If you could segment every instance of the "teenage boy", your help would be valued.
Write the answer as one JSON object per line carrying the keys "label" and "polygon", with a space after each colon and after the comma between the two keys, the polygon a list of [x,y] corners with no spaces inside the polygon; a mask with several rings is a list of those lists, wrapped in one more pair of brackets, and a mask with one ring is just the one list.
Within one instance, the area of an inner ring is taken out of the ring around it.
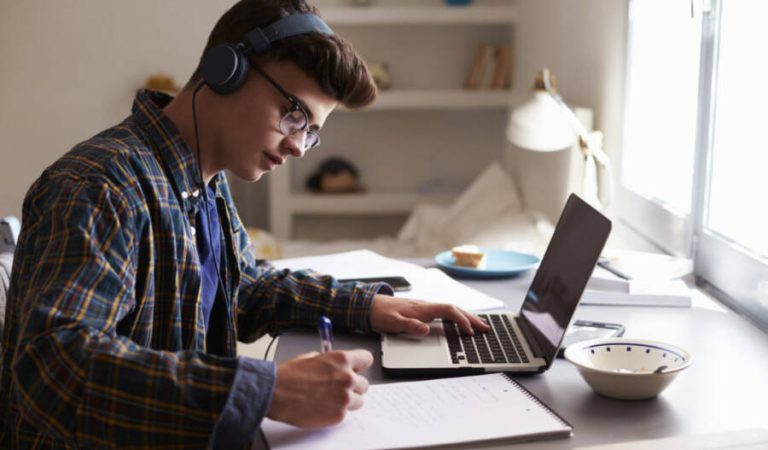
{"label": "teenage boy", "polygon": [[[361,408],[368,383],[359,373],[372,364],[372,354],[363,350],[306,354],[280,364],[236,356],[236,341],[250,342],[268,332],[275,334],[286,327],[315,325],[320,314],[330,317],[339,329],[427,334],[429,321],[440,317],[456,321],[467,332],[488,329],[477,317],[449,305],[394,298],[386,284],[345,283],[310,271],[282,272],[254,258],[245,229],[239,219],[222,170],[253,182],[283,164],[289,156],[299,158],[320,143],[319,131],[338,103],[355,109],[373,102],[377,93],[363,61],[350,46],[319,21],[315,8],[300,0],[242,0],[225,13],[212,31],[199,67],[176,98],[142,90],[136,96],[131,115],[121,123],[80,144],[49,167],[31,187],[24,202],[22,231],[15,258],[8,308],[0,389],[0,446],[28,448],[104,447],[227,448],[248,444],[265,416],[308,428],[340,423],[347,411]],[[230,85],[219,59],[245,54],[242,83]],[[281,38],[281,32],[298,26],[283,19],[301,15],[318,28]],[[267,48],[254,49],[252,30],[267,36]]]}

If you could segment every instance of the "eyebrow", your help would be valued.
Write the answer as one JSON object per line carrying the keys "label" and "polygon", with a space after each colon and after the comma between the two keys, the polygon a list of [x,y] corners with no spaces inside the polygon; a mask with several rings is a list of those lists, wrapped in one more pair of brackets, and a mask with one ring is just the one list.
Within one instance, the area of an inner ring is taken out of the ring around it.
{"label": "eyebrow", "polygon": [[[310,121],[314,119],[314,115],[310,108],[301,100],[295,96],[290,94],[289,95],[290,97],[300,104],[300,105],[306,112]],[[318,126],[314,125],[312,125],[316,127]]]}

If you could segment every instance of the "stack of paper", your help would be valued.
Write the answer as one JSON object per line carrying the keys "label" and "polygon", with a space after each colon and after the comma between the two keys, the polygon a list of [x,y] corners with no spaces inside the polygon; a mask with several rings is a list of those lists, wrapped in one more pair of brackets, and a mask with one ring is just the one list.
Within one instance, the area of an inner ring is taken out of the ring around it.
{"label": "stack of paper", "polygon": [[606,250],[606,258],[601,258],[601,263],[611,270],[621,274],[630,279],[645,279],[668,280],[681,278],[691,273],[693,269],[692,260],[670,255],[628,250]]}
{"label": "stack of paper", "polygon": [[596,266],[587,284],[586,289],[591,290],[601,290],[625,292],[629,292],[629,280],[620,277],[599,266]]}
{"label": "stack of paper", "polygon": [[339,279],[397,276],[405,277],[413,287],[410,291],[395,293],[399,297],[422,300],[434,303],[448,303],[467,310],[479,310],[503,308],[504,304],[501,300],[491,297],[454,280],[437,268],[426,269],[418,265],[385,257],[369,250],[354,251],[317,256],[277,260],[272,262],[278,269],[288,268],[292,270],[310,269],[323,274],[327,274]]}
{"label": "stack of paper", "polygon": [[662,281],[652,280],[629,280],[626,284],[626,289],[606,289],[602,290],[592,289],[587,289],[582,296],[581,304],[593,305],[654,306],[690,307],[692,300],[691,291],[682,280],[666,280]]}

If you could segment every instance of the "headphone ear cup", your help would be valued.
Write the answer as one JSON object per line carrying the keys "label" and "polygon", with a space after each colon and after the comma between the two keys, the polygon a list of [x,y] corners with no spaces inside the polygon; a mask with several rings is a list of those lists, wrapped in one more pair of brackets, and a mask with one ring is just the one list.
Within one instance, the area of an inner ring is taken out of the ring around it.
{"label": "headphone ear cup", "polygon": [[219,44],[205,53],[201,61],[201,74],[207,86],[213,91],[218,94],[227,94],[233,92],[243,85],[247,77],[249,65],[244,52],[240,45],[236,46],[228,44]]}

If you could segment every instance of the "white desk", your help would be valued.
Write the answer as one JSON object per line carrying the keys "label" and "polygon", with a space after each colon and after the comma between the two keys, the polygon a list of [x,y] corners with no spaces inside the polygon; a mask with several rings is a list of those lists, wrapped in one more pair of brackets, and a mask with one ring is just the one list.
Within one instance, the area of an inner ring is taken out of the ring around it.
{"label": "white desk", "polygon": [[[569,449],[582,446],[768,426],[768,336],[751,323],[700,294],[693,308],[579,306],[575,318],[622,323],[626,326],[625,336],[667,341],[687,349],[693,356],[693,365],[681,374],[658,398],[640,401],[617,401],[595,394],[570,363],[562,359],[556,360],[550,370],[540,375],[515,377],[518,381],[573,425],[575,434],[569,439],[515,444],[514,449]],[[487,281],[463,281],[477,289],[504,300],[509,308],[518,310],[528,286],[527,278]],[[376,361],[364,374],[373,383],[393,382],[399,379],[385,378],[381,370],[379,338],[348,335],[337,333],[335,349],[365,348],[372,352]],[[314,332],[281,336],[275,359],[278,362],[318,348],[318,338]],[[481,445],[473,444],[471,448],[509,448],[510,444]],[[255,443],[254,448],[267,448],[263,441]]]}

